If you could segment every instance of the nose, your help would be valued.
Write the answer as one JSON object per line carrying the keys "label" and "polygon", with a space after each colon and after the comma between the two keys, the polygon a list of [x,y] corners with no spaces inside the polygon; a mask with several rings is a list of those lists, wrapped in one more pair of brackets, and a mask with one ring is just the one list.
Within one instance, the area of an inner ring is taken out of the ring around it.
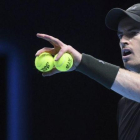
{"label": "nose", "polygon": [[120,44],[119,42],[121,48],[123,48],[127,46],[128,44],[129,46],[129,41],[130,39],[126,36],[124,34],[120,40]]}

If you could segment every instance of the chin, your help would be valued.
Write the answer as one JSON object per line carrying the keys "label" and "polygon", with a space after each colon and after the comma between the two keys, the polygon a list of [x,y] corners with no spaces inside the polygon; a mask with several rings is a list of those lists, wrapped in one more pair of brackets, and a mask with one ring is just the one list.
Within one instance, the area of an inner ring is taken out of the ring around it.
{"label": "chin", "polygon": [[140,64],[136,64],[129,62],[122,62],[124,63],[124,67],[128,70],[136,72],[138,72],[139,74],[140,70]]}

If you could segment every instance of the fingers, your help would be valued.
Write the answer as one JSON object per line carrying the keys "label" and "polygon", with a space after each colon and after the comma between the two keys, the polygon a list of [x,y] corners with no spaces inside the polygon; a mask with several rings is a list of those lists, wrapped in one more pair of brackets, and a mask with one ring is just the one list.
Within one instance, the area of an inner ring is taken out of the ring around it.
{"label": "fingers", "polygon": [[42,75],[43,77],[55,75],[54,74],[60,73],[60,71],[59,71],[55,68],[49,72],[46,72],[42,73]]}
{"label": "fingers", "polygon": [[47,52],[53,54],[54,48],[51,48],[45,47],[41,49],[36,52],[35,56],[37,56],[44,52]]}
{"label": "fingers", "polygon": [[[74,48],[69,45],[67,45],[62,42],[58,39],[52,36],[45,34],[43,34],[37,33],[37,37],[41,38],[50,42],[54,47],[55,48],[51,48],[45,47],[37,51],[36,55],[35,53],[36,56],[39,55],[44,52],[47,52],[53,55],[57,54],[57,58],[56,56],[55,61],[59,60],[62,55],[67,52],[71,54],[71,55],[76,57],[78,53],[77,52]],[[47,76],[51,76],[57,73],[60,73],[60,71],[58,71],[58,70],[54,68],[54,69],[48,72],[46,72],[42,73],[43,78],[44,77]],[[76,68],[74,67],[70,70],[74,70]]]}
{"label": "fingers", "polygon": [[67,52],[67,50],[63,48],[64,49],[61,49],[58,53],[56,59],[55,57],[55,61],[59,60],[59,59],[63,54]]}
{"label": "fingers", "polygon": [[37,33],[37,37],[40,38],[41,38],[50,42],[52,45],[57,46],[63,46],[64,43],[62,42],[58,39],[52,36],[45,34],[43,34]]}

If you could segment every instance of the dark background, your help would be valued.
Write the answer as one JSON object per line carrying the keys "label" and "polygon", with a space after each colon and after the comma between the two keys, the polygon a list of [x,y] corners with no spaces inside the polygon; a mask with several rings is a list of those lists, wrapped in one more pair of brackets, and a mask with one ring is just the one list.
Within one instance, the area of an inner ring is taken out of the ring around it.
{"label": "dark background", "polygon": [[[8,0],[0,2],[0,12],[1,16],[0,23],[0,39],[11,44],[22,51],[22,55],[26,56],[24,61],[22,63],[26,64],[25,73],[28,73],[28,88],[29,96],[28,105],[29,103],[28,111],[29,115],[28,116],[29,123],[28,128],[28,133],[29,139],[38,140],[52,140],[56,139],[75,140],[117,140],[117,122],[116,118],[117,108],[117,104],[121,96],[112,91],[107,89],[84,75],[75,71],[71,72],[57,74],[53,76],[43,78],[40,73],[35,69],[34,64],[35,55],[36,51],[46,46],[49,47],[54,47],[47,42],[36,37],[36,33],[45,33],[51,35],[72,46],[80,52],[92,55],[97,58],[119,66],[123,67],[121,59],[120,50],[118,45],[119,41],[115,32],[108,29],[105,25],[105,17],[108,11],[113,8],[118,7],[126,9],[139,1],[134,1],[118,0],[114,1],[110,0],[86,0],[68,1],[60,0],[44,0],[28,1],[26,0],[22,1],[14,0],[12,1]],[[6,120],[6,113],[2,107],[6,109],[5,105],[6,95],[6,79],[4,83],[0,82],[4,90],[5,91],[1,91],[1,119],[3,123],[1,126],[2,129],[3,139],[6,139],[6,135],[7,131],[5,130]],[[4,68],[6,69],[6,57],[1,56],[0,64],[1,62],[0,69],[1,67],[0,74],[4,77]],[[3,69],[2,64],[5,65]]]}

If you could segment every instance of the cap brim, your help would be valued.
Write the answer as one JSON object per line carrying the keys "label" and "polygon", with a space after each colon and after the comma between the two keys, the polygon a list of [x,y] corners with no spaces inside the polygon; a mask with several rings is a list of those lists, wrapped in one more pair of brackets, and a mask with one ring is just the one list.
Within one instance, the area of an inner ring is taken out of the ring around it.
{"label": "cap brim", "polygon": [[129,17],[133,19],[138,22],[140,22],[140,17],[137,15],[124,10],[119,8],[113,8],[113,9],[109,11],[105,19],[105,23],[108,28],[116,31],[118,30],[118,25],[121,19],[128,16]]}

